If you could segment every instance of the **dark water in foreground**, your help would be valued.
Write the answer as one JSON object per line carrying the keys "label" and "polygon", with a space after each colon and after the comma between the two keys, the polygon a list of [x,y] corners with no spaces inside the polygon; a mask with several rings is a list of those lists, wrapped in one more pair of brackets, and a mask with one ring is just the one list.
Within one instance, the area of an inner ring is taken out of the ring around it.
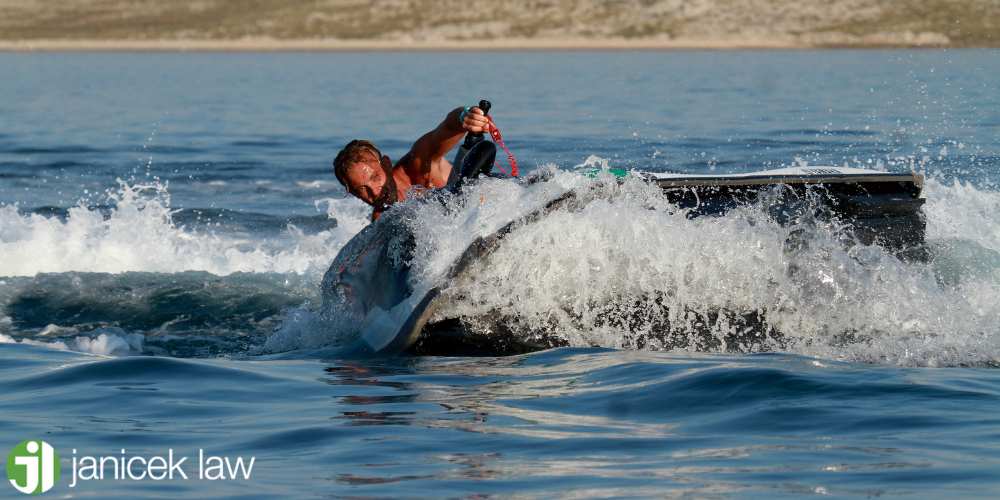
{"label": "dark water in foreground", "polygon": [[[996,497],[1000,484],[1000,335],[1000,96],[995,81],[1000,65],[997,51],[839,52],[571,54],[0,55],[0,348],[0,450],[26,439],[44,439],[62,456],[62,479],[48,495],[79,497],[586,497],[599,496],[792,497],[808,496]],[[692,225],[645,211],[646,196],[568,214],[533,229],[507,252],[530,259],[494,261],[489,289],[471,290],[488,307],[505,307],[531,318],[601,300],[634,281],[654,293],[669,285],[685,307],[708,302],[742,310],[768,310],[796,340],[785,353],[651,352],[630,350],[626,340],[640,333],[547,317],[574,347],[506,358],[432,358],[348,359],[315,355],[315,342],[325,335],[301,319],[318,300],[318,281],[337,252],[365,223],[366,209],[345,196],[328,170],[332,154],[351,137],[370,137],[395,159],[450,108],[490,96],[508,143],[529,170],[551,163],[566,171],[582,164],[696,172],[750,171],[799,163],[925,172],[929,242],[936,251],[931,263],[899,263],[874,248],[850,254],[818,237],[815,257],[802,263],[804,281],[787,280],[774,250],[787,234],[753,217],[749,227],[732,218]],[[119,455],[122,448],[131,456],[212,454],[256,459],[250,480],[91,481],[69,488],[72,455]],[[2,485],[0,498],[20,495]],[[844,344],[844,332],[865,340]]]}
{"label": "dark water in foreground", "polygon": [[95,453],[165,454],[171,447],[178,455],[195,456],[201,447],[214,454],[257,457],[252,480],[239,482],[100,482],[79,484],[73,496],[180,496],[301,497],[635,496],[755,497],[820,495],[925,497],[988,496],[997,489],[1000,377],[995,370],[909,369],[835,363],[788,355],[708,356],[564,348],[520,357],[476,359],[392,359],[373,361],[211,361],[153,357],[130,357],[99,361],[87,356],[20,346],[3,346],[5,437],[40,436],[64,453],[73,446]]}

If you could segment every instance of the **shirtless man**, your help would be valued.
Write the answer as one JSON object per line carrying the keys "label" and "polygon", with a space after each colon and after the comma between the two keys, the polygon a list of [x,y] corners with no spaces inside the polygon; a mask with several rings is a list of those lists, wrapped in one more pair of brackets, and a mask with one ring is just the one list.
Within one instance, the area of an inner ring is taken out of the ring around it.
{"label": "shirtless man", "polygon": [[477,133],[488,133],[489,120],[479,107],[453,109],[438,126],[418,139],[411,148],[394,166],[388,156],[382,154],[371,141],[353,140],[340,151],[333,162],[335,175],[348,192],[373,207],[372,220],[376,220],[391,204],[404,200],[412,187],[418,190],[444,187],[447,183],[453,167],[444,157],[459,142],[466,132]]}

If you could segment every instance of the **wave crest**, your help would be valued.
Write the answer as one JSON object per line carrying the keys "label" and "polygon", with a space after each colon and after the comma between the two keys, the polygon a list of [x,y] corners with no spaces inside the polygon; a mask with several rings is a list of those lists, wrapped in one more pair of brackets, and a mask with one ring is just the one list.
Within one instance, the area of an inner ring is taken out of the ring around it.
{"label": "wave crest", "polygon": [[218,275],[226,275],[238,272],[277,273],[321,273],[343,245],[365,223],[358,202],[324,199],[330,217],[338,220],[334,228],[309,235],[290,223],[282,237],[271,240],[256,239],[251,235],[200,230],[176,225],[167,187],[161,184],[130,184],[119,181],[119,187],[107,195],[111,209],[104,211],[81,204],[69,209],[64,217],[21,213],[16,206],[0,206],[0,276],[31,276],[36,274],[74,271],[116,273],[135,271],[170,273],[186,271],[205,271]]}

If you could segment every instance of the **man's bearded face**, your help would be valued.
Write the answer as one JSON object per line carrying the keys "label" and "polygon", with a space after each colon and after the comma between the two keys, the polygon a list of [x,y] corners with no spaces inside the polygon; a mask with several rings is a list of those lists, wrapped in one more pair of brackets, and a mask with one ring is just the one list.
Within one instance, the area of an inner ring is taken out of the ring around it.
{"label": "man's bearded face", "polygon": [[377,158],[373,152],[370,159],[362,159],[350,165],[346,172],[346,186],[349,192],[371,206],[378,210],[384,210],[397,201],[397,193],[396,184],[391,172],[391,164],[386,157]]}

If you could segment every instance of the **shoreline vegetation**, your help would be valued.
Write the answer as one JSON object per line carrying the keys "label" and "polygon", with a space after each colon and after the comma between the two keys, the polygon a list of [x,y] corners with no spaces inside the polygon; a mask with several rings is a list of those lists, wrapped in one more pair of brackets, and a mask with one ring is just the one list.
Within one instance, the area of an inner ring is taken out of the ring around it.
{"label": "shoreline vegetation", "polygon": [[280,0],[0,0],[0,51],[387,51],[773,49],[929,47],[937,48],[1000,47],[1000,0],[647,0],[627,2],[600,0],[314,0],[305,3]]}

